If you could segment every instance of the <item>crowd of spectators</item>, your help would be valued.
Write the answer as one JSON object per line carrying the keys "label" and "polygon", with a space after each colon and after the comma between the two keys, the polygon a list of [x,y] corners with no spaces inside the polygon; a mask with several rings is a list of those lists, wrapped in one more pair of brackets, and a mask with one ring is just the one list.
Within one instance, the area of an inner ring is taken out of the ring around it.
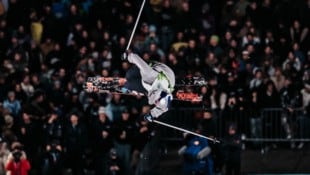
{"label": "crowd of spectators", "polygon": [[[28,159],[30,163],[25,162],[25,172],[31,167],[43,174],[60,174],[64,167],[71,168],[72,174],[82,174],[86,166],[95,169],[97,174],[104,172],[112,174],[126,174],[135,170],[140,151],[155,133],[146,122],[135,120],[148,111],[147,101],[143,98],[104,94],[88,94],[83,91],[83,84],[89,76],[109,76],[124,77],[130,66],[128,62],[122,62],[120,58],[125,49],[140,6],[140,1],[130,0],[0,0],[0,81],[1,173],[13,168],[5,163],[13,159],[6,160],[9,154],[24,150],[21,159]],[[282,108],[289,112],[300,107],[304,112],[305,116],[309,116],[310,71],[310,0],[261,0],[147,0],[131,48],[147,61],[152,60],[163,62],[170,66],[179,80],[188,75],[203,76],[209,83],[208,87],[202,87],[200,91],[203,95],[203,105],[215,111],[220,111],[224,114],[247,110],[258,111],[263,108]],[[287,129],[289,138],[291,129]],[[104,167],[102,162],[107,162]]]}

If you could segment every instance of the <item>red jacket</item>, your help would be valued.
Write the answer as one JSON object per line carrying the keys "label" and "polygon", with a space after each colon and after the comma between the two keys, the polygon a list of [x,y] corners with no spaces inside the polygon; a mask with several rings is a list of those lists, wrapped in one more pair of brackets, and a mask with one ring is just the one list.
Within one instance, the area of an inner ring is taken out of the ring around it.
{"label": "red jacket", "polygon": [[[28,171],[29,171],[31,167],[30,168],[30,164],[28,160],[22,159],[24,160],[22,160],[18,163],[17,163],[13,161],[8,162],[8,164],[6,166],[6,170],[11,172],[11,175],[18,175],[16,174],[23,175],[28,175]],[[16,173],[19,171],[20,171],[20,173]]]}

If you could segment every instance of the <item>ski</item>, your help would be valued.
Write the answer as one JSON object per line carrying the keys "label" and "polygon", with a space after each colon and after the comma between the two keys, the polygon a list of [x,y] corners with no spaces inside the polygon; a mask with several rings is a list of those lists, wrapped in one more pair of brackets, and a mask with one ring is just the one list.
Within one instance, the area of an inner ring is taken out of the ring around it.
{"label": "ski", "polygon": [[[87,81],[83,86],[85,91],[90,93],[91,92],[106,93],[113,94],[117,94],[131,96],[146,96],[146,94],[133,90],[128,89],[120,85],[119,82],[120,78],[113,78],[111,77],[107,78],[89,77]],[[197,93],[190,92],[186,92],[183,90],[176,90],[173,94],[174,97],[173,100],[178,101],[186,101],[194,103],[198,103],[202,101],[202,96]]]}

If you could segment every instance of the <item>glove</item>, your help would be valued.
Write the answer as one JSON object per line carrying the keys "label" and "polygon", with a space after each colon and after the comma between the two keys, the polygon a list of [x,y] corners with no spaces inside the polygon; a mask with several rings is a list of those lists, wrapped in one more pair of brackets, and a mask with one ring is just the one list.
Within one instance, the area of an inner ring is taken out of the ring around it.
{"label": "glove", "polygon": [[187,146],[183,145],[185,146],[183,146],[178,150],[178,154],[181,155],[183,155],[185,152],[187,148]]}
{"label": "glove", "polygon": [[202,159],[209,155],[211,151],[210,147],[205,147],[205,148],[198,152],[197,158],[200,159]]}
{"label": "glove", "polygon": [[129,51],[127,51],[123,53],[121,57],[121,60],[124,61],[128,61],[128,59]]}
{"label": "glove", "polygon": [[144,119],[148,121],[149,122],[153,122],[153,116],[150,114],[146,114],[144,117]]}

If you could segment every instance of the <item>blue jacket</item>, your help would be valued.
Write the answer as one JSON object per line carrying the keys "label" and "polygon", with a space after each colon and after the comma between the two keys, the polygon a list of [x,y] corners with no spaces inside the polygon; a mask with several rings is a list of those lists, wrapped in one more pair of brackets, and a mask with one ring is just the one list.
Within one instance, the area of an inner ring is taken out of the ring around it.
{"label": "blue jacket", "polygon": [[184,153],[184,164],[183,169],[185,174],[192,174],[200,172],[200,173],[205,175],[209,175],[213,174],[213,161],[210,155],[209,155],[205,158],[201,159],[197,159],[197,156],[200,151],[206,147],[208,147],[208,142],[206,139],[199,137],[195,136],[190,139],[189,139],[187,143],[187,147]]}
{"label": "blue jacket", "polygon": [[17,116],[19,113],[21,109],[21,105],[19,101],[18,100],[10,101],[7,99],[8,100],[4,100],[3,105],[4,108],[7,108],[12,115]]}

